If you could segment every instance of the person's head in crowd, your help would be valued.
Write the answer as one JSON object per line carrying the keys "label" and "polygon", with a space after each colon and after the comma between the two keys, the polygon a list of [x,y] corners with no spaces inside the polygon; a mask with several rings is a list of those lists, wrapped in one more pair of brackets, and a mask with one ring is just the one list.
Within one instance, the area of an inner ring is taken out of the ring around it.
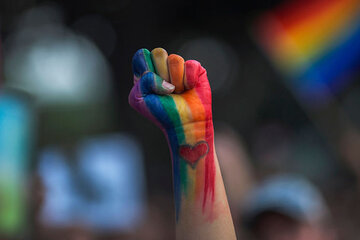
{"label": "person's head in crowd", "polygon": [[308,181],[300,176],[290,175],[279,175],[268,179],[252,191],[248,198],[243,211],[243,222],[253,237],[257,240],[332,240],[336,239],[334,230],[330,225],[330,214],[322,196],[318,190]]}

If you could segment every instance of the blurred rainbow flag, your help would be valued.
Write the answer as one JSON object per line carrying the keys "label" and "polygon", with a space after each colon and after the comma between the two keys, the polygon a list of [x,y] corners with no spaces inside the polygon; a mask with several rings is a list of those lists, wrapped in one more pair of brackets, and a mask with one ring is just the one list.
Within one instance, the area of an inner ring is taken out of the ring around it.
{"label": "blurred rainbow flag", "polygon": [[287,82],[300,100],[312,105],[321,104],[325,102],[335,94],[339,92],[352,80],[351,75],[355,72],[359,72],[360,62],[360,0],[295,0],[284,4],[262,15],[255,27],[256,37],[274,64],[286,76]]}

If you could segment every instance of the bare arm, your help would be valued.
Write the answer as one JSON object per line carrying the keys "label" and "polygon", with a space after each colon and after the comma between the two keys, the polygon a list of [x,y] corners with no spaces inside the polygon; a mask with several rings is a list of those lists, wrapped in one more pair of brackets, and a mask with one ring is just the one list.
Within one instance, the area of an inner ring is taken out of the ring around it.
{"label": "bare arm", "polygon": [[[176,200],[176,204],[181,204],[178,214],[176,233],[177,239],[236,239],[234,228],[230,212],[217,157],[214,149],[213,159],[209,158],[201,160],[196,167],[186,175],[182,174],[179,180],[187,182],[187,186],[186,193],[181,193],[185,196],[180,200]],[[214,160],[214,176],[209,176],[209,179],[206,179],[205,174],[207,165],[206,161],[211,161]],[[205,190],[205,185],[212,189],[211,190],[206,197]],[[177,175],[174,172],[174,177]]]}
{"label": "bare arm", "polygon": [[172,158],[176,212],[176,235],[178,240],[224,239],[229,240],[236,239],[235,233],[218,162],[214,146],[214,136],[211,105],[211,91],[205,70],[197,61],[191,60],[185,62],[180,56],[172,54],[168,56],[165,50],[158,48],[150,52],[145,49],[140,49],[133,57],[134,86],[129,96],[130,105],[143,115],[151,120],[162,129],[168,141]]}

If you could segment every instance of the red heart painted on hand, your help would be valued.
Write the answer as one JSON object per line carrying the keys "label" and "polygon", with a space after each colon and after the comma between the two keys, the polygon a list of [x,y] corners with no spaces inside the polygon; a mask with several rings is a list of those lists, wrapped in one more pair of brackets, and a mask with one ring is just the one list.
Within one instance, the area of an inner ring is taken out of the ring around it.
{"label": "red heart painted on hand", "polygon": [[198,161],[208,153],[209,149],[208,143],[205,141],[200,141],[193,146],[191,145],[181,145],[179,149],[179,155],[194,169]]}

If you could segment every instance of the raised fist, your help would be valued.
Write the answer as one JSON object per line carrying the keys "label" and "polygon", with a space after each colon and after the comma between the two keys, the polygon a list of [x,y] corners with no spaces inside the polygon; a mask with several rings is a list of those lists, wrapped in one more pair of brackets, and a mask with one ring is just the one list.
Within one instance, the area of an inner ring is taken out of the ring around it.
{"label": "raised fist", "polygon": [[134,86],[130,94],[129,99],[130,105],[142,114],[156,123],[161,128],[167,131],[173,129],[184,127],[189,124],[199,123],[199,125],[203,124],[207,121],[211,121],[212,117],[211,110],[211,90],[207,78],[205,69],[197,61],[191,60],[184,62],[183,58],[172,53],[169,57],[165,50],[161,48],[156,48],[151,53],[146,49],[141,49],[136,52],[133,58]]}
{"label": "raised fist", "polygon": [[146,49],[141,49],[136,52],[133,58],[134,85],[129,96],[129,102],[132,107],[158,125],[164,132],[168,139],[173,159],[176,210],[178,214],[183,196],[191,196],[198,200],[204,210],[208,203],[212,202],[214,198],[214,185],[215,173],[213,139],[213,129],[211,103],[211,91],[205,70],[198,61],[190,60],[184,62],[183,58],[174,54],[169,56],[163,48],[156,48],[151,53]]}
{"label": "raised fist", "polygon": [[151,53],[146,49],[141,49],[136,52],[133,58],[134,85],[129,96],[129,102],[132,107],[159,126],[165,134],[169,143],[173,164],[174,190],[176,214],[176,239],[183,240],[201,240],[236,239],[235,233],[217,158],[215,153],[211,102],[211,91],[205,70],[198,61],[190,60],[184,62],[183,58],[174,54],[169,56],[163,48],[155,48]]}

